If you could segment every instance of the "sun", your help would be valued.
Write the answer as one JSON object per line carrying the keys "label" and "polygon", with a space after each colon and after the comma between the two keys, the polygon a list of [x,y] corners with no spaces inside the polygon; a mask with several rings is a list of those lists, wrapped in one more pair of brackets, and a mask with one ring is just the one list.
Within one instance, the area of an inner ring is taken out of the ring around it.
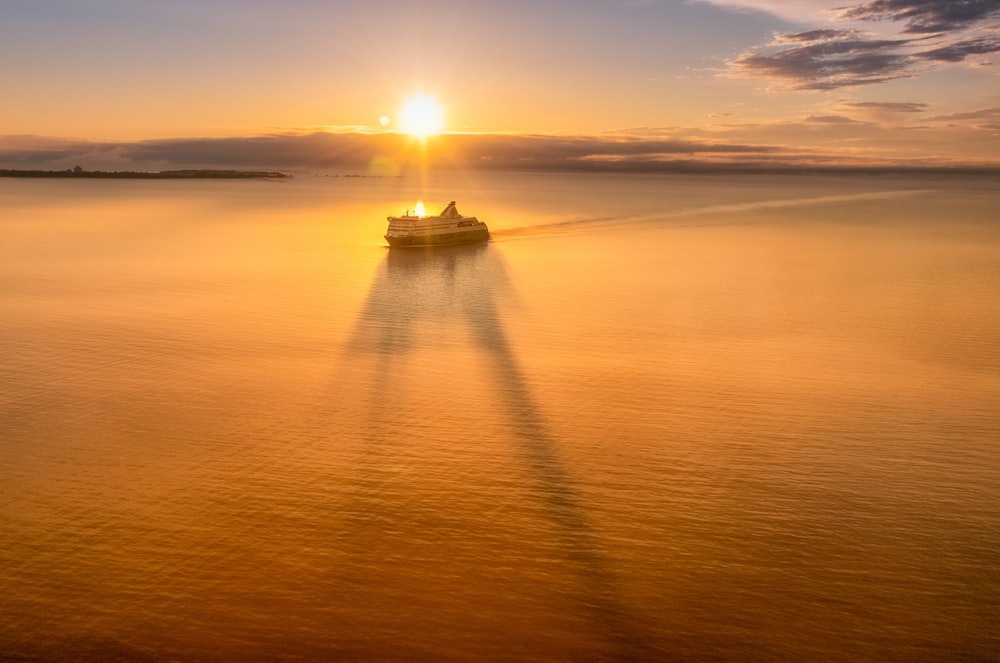
{"label": "sun", "polygon": [[423,138],[440,132],[444,125],[442,109],[434,100],[424,96],[416,96],[406,101],[400,113],[399,121],[402,131],[418,138]]}

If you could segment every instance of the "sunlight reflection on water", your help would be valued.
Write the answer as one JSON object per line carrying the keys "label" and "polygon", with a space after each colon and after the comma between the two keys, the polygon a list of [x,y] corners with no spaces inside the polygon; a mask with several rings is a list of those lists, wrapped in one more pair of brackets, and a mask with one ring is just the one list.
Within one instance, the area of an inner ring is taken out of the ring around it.
{"label": "sunlight reflection on water", "polygon": [[[428,190],[401,179],[295,180],[279,185],[247,183],[0,182],[0,416],[4,425],[0,461],[0,650],[4,656],[47,659],[168,658],[513,658],[529,660],[990,658],[1000,649],[998,560],[1000,341],[1000,199],[989,187],[957,182],[815,178],[464,176]],[[427,251],[387,250],[380,241],[386,216],[417,200],[455,200],[491,225],[495,242]]]}

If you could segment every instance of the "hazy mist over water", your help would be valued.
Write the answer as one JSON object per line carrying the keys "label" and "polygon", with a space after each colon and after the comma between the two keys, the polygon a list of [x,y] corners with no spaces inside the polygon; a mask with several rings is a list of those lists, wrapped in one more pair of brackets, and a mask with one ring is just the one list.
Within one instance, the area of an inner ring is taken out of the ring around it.
{"label": "hazy mist over water", "polygon": [[[55,660],[511,659],[520,660],[989,660],[1000,656],[1000,201],[994,181],[957,178],[479,174],[380,179],[301,176],[286,182],[1,180],[0,189],[0,658]],[[387,250],[384,218],[420,200],[434,213],[451,200],[491,226],[491,243],[430,251]]]}

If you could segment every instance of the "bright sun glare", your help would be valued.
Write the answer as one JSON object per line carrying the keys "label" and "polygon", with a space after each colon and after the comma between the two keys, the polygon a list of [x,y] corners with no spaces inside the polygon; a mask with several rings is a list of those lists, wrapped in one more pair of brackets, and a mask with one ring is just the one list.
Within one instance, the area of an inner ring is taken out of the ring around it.
{"label": "bright sun glare", "polygon": [[439,132],[444,127],[443,111],[434,100],[423,96],[417,96],[407,101],[401,110],[400,117],[400,124],[403,131],[416,137],[423,138]]}

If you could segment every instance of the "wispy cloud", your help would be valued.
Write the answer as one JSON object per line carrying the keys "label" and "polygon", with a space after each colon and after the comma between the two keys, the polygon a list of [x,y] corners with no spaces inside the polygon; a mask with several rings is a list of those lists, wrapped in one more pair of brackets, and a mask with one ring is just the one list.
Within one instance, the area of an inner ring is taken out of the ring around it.
{"label": "wispy cloud", "polygon": [[881,83],[900,78],[914,76],[934,67],[1000,52],[1000,2],[996,0],[874,0],[842,9],[836,16],[839,21],[902,23],[900,35],[888,37],[856,29],[823,28],[795,33],[778,34],[767,44],[742,53],[729,62],[728,73],[733,76],[767,78],[785,87],[803,90],[829,90]]}
{"label": "wispy cloud", "polygon": [[934,122],[957,123],[973,126],[977,128],[996,132],[1000,132],[1000,107],[995,107],[973,111],[935,116],[927,119]]}
{"label": "wispy cloud", "polygon": [[816,21],[817,17],[827,13],[834,14],[845,5],[845,0],[688,0],[694,2],[701,2],[734,9],[764,12],[781,18],[787,21],[800,22]]}
{"label": "wispy cloud", "polygon": [[917,113],[926,111],[929,104],[917,102],[879,102],[865,101],[863,102],[844,102],[844,106],[854,109],[896,113]]}
{"label": "wispy cloud", "polygon": [[802,122],[829,125],[839,125],[862,124],[860,121],[841,115],[811,115],[804,118]]}
{"label": "wispy cloud", "polygon": [[995,0],[872,0],[863,4],[843,9],[840,15],[844,19],[863,20],[887,20],[906,23],[903,33],[920,34],[955,32],[1000,15],[1000,4]]}

